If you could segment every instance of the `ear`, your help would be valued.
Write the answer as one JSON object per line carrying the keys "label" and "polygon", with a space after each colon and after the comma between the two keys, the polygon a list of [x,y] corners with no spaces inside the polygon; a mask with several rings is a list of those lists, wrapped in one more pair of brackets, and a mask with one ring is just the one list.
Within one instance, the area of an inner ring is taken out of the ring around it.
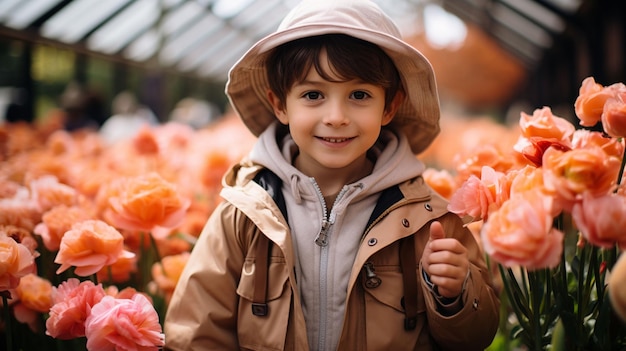
{"label": "ear", "polygon": [[288,125],[288,117],[283,104],[273,91],[268,89],[267,93],[267,97],[272,107],[274,113],[278,120],[284,125]]}
{"label": "ear", "polygon": [[390,104],[384,112],[381,124],[384,126],[389,124],[393,119],[400,106],[405,99],[405,95],[403,91],[399,90],[394,97]]}

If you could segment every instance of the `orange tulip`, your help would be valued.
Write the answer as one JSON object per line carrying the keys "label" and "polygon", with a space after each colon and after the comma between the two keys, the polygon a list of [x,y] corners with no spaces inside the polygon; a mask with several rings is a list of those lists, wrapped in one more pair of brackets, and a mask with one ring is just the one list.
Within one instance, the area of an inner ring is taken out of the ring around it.
{"label": "orange tulip", "polygon": [[100,220],[88,220],[75,223],[69,231],[65,233],[61,241],[60,248],[54,262],[61,264],[57,272],[58,275],[72,266],[76,267],[75,274],[82,276],[88,276],[94,274],[105,266],[113,264],[119,259],[124,257],[129,258],[134,256],[134,254],[125,250],[123,246],[123,236],[115,228]]}

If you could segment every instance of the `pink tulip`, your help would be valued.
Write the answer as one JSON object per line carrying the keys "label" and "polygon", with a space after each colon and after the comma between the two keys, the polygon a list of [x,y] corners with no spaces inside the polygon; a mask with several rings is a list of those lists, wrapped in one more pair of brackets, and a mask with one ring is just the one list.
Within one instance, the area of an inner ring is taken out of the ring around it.
{"label": "pink tulip", "polygon": [[164,345],[164,337],[157,313],[148,299],[141,294],[136,294],[130,299],[119,299],[109,296],[104,297],[100,302],[94,306],[86,322],[87,349],[100,351],[131,350],[143,351],[158,350]]}

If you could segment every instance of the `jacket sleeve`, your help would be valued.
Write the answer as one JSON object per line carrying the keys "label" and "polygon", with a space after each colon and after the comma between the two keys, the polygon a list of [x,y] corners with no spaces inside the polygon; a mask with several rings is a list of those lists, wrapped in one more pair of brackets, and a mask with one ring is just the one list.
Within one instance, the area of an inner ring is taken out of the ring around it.
{"label": "jacket sleeve", "polygon": [[[470,231],[464,227],[460,218],[456,214],[449,213],[438,219],[442,224],[447,237],[453,237],[460,241],[466,248],[470,262],[470,271],[465,290],[461,297],[462,301],[462,309],[456,314],[449,316],[445,316],[439,313],[437,303],[426,283],[422,279],[422,291],[426,301],[429,330],[432,337],[443,350],[483,350],[490,345],[498,329],[500,301],[494,289],[490,273],[486,265],[483,253]],[[419,235],[429,236],[428,230],[429,226],[424,226]],[[424,272],[420,262],[420,273]]]}
{"label": "jacket sleeve", "polygon": [[165,350],[187,351],[198,350],[238,350],[236,326],[238,296],[236,292],[245,256],[246,246],[240,239],[239,228],[243,227],[245,216],[228,203],[223,203],[218,206],[209,219],[195,245],[171,299],[164,321]]}

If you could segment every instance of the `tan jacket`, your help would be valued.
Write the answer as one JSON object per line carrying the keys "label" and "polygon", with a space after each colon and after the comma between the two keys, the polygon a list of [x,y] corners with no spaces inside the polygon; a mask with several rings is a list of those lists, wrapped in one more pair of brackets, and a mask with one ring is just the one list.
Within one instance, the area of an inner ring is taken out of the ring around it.
{"label": "tan jacket", "polygon": [[[498,328],[499,300],[490,285],[491,281],[481,252],[472,235],[457,216],[446,211],[447,203],[418,178],[400,185],[404,198],[390,207],[377,218],[364,235],[349,280],[349,290],[339,350],[481,350],[489,345]],[[277,205],[267,191],[252,180],[261,167],[241,164],[226,176],[222,195],[225,199],[208,222],[194,249],[169,306],[165,322],[166,349],[174,350],[308,350],[305,323],[298,294],[295,265],[289,228]],[[436,300],[423,281],[419,259],[429,236],[427,224],[435,218],[442,222],[446,233],[452,233],[467,249],[472,264],[468,282],[462,298],[463,307],[460,312],[448,317],[439,314]],[[417,327],[411,331],[404,330],[403,283],[399,260],[399,239],[415,234],[416,273],[419,285]],[[274,244],[269,265],[267,296],[269,311],[265,317],[252,314],[255,272],[255,247],[260,235],[266,235]],[[364,266],[371,263],[381,283],[378,287],[368,288],[364,283]]]}

